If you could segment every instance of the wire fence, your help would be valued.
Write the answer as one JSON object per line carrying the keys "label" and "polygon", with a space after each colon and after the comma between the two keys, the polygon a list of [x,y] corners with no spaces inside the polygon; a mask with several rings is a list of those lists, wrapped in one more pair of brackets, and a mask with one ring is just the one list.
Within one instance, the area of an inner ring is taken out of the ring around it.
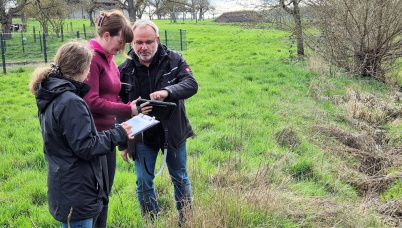
{"label": "wire fence", "polygon": [[[95,37],[95,33],[87,33],[84,25],[84,32],[77,31],[76,33],[63,33],[62,30],[59,34],[53,33],[26,33],[22,32],[4,33],[0,33],[0,40],[1,58],[3,70],[3,73],[6,74],[7,66],[12,65],[27,65],[25,64],[48,62],[48,57],[52,58],[59,47],[64,43],[70,40],[79,39],[89,40]],[[186,30],[180,30],[176,31],[160,30],[160,41],[171,49],[179,51],[187,50]],[[126,52],[132,47],[128,45],[125,47],[127,48]]]}

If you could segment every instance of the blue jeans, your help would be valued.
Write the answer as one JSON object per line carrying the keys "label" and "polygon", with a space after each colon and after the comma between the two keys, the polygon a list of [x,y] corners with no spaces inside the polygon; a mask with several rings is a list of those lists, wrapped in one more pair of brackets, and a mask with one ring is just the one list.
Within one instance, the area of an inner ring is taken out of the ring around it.
{"label": "blue jeans", "polygon": [[[142,215],[149,214],[153,217],[157,215],[160,211],[154,187],[154,176],[156,160],[160,149],[158,148],[153,148],[141,143],[136,143],[136,152],[135,163],[137,178],[136,182],[137,186],[137,194],[141,209]],[[192,193],[191,186],[187,171],[186,141],[174,152],[171,148],[168,148],[166,163],[174,186],[174,195],[176,203],[176,207],[179,211],[181,219],[186,211],[191,211],[191,201]]]}
{"label": "blue jeans", "polygon": [[[93,226],[93,218],[89,218],[89,219],[80,220],[78,221],[70,222],[70,227],[73,228],[92,228]],[[66,223],[62,223],[62,228],[68,228],[68,224]]]}

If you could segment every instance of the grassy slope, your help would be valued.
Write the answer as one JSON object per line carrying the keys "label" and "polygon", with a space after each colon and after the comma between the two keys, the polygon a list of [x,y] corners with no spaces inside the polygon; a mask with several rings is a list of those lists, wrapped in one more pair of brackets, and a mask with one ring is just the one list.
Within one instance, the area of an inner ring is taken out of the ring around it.
{"label": "grassy slope", "polygon": [[[189,63],[199,83],[199,92],[192,98],[186,101],[188,116],[198,136],[188,141],[189,169],[193,186],[195,215],[190,225],[194,227],[378,227],[385,226],[380,216],[369,207],[365,207],[364,200],[353,187],[345,182],[342,167],[354,165],[353,160],[346,162],[339,156],[329,155],[314,144],[312,138],[320,138],[310,129],[313,125],[329,123],[342,127],[347,127],[339,116],[346,115],[345,110],[326,100],[313,99],[313,95],[321,88],[326,95],[345,94],[347,87],[368,91],[381,89],[379,93],[387,93],[384,88],[373,82],[340,77],[324,79],[304,69],[304,63],[289,60],[291,42],[285,32],[266,29],[248,29],[235,25],[219,25],[209,22],[190,22],[171,24],[167,21],[156,21],[161,29],[183,29],[187,30],[188,49],[182,53]],[[46,164],[43,158],[40,132],[34,100],[26,89],[32,69],[18,69],[11,73],[0,76],[0,92],[2,108],[0,112],[0,152],[2,158],[0,162],[0,226],[13,227],[30,227],[33,223],[39,227],[59,226],[48,213],[46,194]],[[133,165],[122,162],[119,157],[114,190],[110,206],[110,227],[141,227],[145,225],[141,217],[135,194],[135,177]],[[166,169],[161,177],[157,177],[155,183],[163,212],[161,218],[155,223],[155,227],[171,227],[176,225],[177,214],[174,206],[172,189]],[[278,144],[278,133],[285,129],[291,129],[295,136],[296,146],[291,147]],[[117,57],[116,62],[121,62],[123,58]]]}

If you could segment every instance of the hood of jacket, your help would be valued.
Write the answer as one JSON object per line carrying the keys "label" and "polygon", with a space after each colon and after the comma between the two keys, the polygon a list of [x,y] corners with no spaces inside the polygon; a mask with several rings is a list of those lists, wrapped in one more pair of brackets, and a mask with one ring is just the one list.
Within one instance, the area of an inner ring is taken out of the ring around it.
{"label": "hood of jacket", "polygon": [[73,92],[82,98],[89,92],[90,86],[87,84],[70,79],[69,79],[57,74],[50,74],[48,78],[40,83],[36,97],[37,104],[39,113],[43,113],[44,111],[54,98],[67,91]]}

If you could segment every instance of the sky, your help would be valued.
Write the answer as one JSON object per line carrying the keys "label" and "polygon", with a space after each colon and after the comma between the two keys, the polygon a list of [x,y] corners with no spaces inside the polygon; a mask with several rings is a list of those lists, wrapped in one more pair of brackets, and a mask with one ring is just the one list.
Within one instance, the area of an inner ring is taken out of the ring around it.
{"label": "sky", "polygon": [[[256,2],[259,0],[210,0],[211,5],[215,6],[215,17],[217,17],[223,13],[226,12],[242,10],[251,9],[253,8],[251,2]],[[208,16],[211,16],[211,14],[209,11]]]}

